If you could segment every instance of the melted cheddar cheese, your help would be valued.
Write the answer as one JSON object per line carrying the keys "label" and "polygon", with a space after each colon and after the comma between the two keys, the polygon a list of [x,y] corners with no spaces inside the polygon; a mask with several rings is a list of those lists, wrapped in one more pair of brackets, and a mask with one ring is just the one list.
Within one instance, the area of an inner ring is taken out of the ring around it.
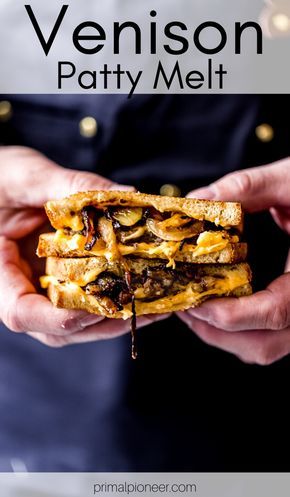
{"label": "melted cheddar cheese", "polygon": [[[103,241],[98,240],[88,254],[105,258],[110,261],[114,258],[113,253],[119,252],[120,256],[135,255],[168,259],[169,265],[174,266],[174,256],[180,248],[180,242],[164,241],[157,245],[143,242],[135,243],[131,245],[126,245],[116,242],[115,246],[110,248],[106,247]],[[237,243],[239,240],[237,236],[231,236],[224,232],[211,232],[207,231],[200,234],[195,245],[186,244],[183,248],[181,252],[189,252],[194,255],[197,256],[218,252],[224,249],[231,243]],[[65,234],[62,230],[58,230],[55,234],[54,242],[64,253],[68,250],[74,250],[85,251],[86,238],[82,235],[76,234],[72,236]]]}
{"label": "melted cheddar cheese", "polygon": [[[203,292],[196,291],[196,283],[192,282],[188,283],[183,290],[176,294],[160,298],[156,298],[156,300],[148,302],[144,301],[144,295],[141,288],[136,289],[135,293],[137,314],[146,314],[150,313],[175,311],[181,308],[185,309],[190,307],[199,305],[207,296],[219,296],[228,295],[236,289],[249,283],[249,277],[247,272],[243,266],[230,267],[224,278],[214,278],[214,276],[204,276],[205,284],[208,278],[208,283],[209,289]],[[51,285],[59,289],[68,295],[72,293],[75,297],[76,295],[80,301],[85,303],[88,299],[92,302],[95,297],[86,294],[84,290],[79,285],[74,282],[60,282],[53,276],[42,276],[41,283],[42,288],[47,288]],[[120,314],[125,320],[132,315],[130,303],[124,307]],[[84,278],[82,283],[89,284],[88,278]],[[100,299],[97,305],[102,306]],[[91,275],[94,280],[95,278]]]}

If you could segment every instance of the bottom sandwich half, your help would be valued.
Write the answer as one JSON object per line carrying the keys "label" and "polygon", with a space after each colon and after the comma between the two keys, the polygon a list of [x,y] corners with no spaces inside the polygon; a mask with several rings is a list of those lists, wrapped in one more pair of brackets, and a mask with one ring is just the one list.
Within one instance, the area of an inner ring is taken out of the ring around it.
{"label": "bottom sandwich half", "polygon": [[58,307],[70,309],[79,309],[111,318],[130,318],[133,314],[138,316],[148,314],[166,313],[186,309],[200,305],[204,301],[209,298],[227,296],[244,296],[252,294],[250,266],[246,263],[230,264],[216,264],[208,265],[177,263],[174,269],[166,267],[165,261],[139,258],[126,258],[125,265],[118,262],[110,262],[102,257],[76,258],[66,258],[48,257],[46,267],[46,275],[41,278],[41,286],[48,289],[48,295],[53,304]]}

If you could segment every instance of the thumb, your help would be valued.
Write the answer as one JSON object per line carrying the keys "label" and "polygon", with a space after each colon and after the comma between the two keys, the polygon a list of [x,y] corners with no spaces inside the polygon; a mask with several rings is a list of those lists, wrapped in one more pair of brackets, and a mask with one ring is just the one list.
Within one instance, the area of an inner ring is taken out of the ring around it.
{"label": "thumb", "polygon": [[94,173],[68,169],[61,167],[40,154],[30,150],[21,154],[18,153],[11,157],[10,153],[3,164],[3,173],[0,186],[0,207],[18,208],[25,207],[41,208],[46,201],[53,199],[58,199],[80,191],[117,189],[122,190],[134,190],[134,187],[126,185],[118,185],[110,180]]}
{"label": "thumb", "polygon": [[269,165],[253,168],[231,173],[214,183],[206,187],[198,189],[189,193],[188,197],[202,198],[206,199],[228,201],[237,201],[241,202],[246,210],[252,212],[271,208],[277,206],[282,206],[286,207],[290,205],[289,195],[290,177],[290,160],[286,159]]}
{"label": "thumb", "polygon": [[96,173],[80,171],[78,170],[66,169],[59,166],[54,166],[54,173],[51,177],[46,188],[44,189],[43,193],[48,197],[47,200],[51,198],[53,192],[53,199],[61,198],[78,192],[94,190],[110,190],[133,191],[136,189],[132,186],[118,184]]}
{"label": "thumb", "polygon": [[64,168],[51,163],[46,165],[45,169],[39,178],[32,189],[33,193],[33,202],[34,206],[42,207],[45,202],[52,199],[60,199],[62,198],[78,192],[93,190],[134,190],[134,187],[126,185],[119,185],[108,179],[95,173],[81,171]]}

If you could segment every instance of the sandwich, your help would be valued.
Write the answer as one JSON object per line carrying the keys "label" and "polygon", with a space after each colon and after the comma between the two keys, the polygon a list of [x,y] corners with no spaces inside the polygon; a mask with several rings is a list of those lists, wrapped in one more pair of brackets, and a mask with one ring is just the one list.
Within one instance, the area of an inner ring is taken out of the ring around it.
{"label": "sandwich", "polygon": [[45,208],[50,221],[56,232],[41,235],[37,252],[40,257],[52,256],[57,257],[104,257],[110,261],[120,261],[123,257],[134,256],[150,259],[166,259],[169,267],[174,267],[176,262],[199,263],[232,263],[246,259],[248,245],[240,242],[243,220],[241,204],[235,203],[155,196],[131,192],[99,191],[97,192],[78,193],[62,200],[47,202]]}
{"label": "sandwich", "polygon": [[[72,309],[81,309],[110,318],[132,319],[132,333],[135,338],[136,316],[184,310],[199,305],[207,298],[225,296],[245,296],[251,293],[251,270],[245,261],[247,254],[247,244],[241,241],[243,226],[243,213],[239,203],[165,197],[129,192],[98,191],[79,193],[62,200],[46,202],[45,208],[54,231],[40,236],[37,252],[39,257],[46,257],[46,275],[41,278],[41,286],[47,290],[49,298],[55,306]],[[137,353],[133,346],[133,357]]]}

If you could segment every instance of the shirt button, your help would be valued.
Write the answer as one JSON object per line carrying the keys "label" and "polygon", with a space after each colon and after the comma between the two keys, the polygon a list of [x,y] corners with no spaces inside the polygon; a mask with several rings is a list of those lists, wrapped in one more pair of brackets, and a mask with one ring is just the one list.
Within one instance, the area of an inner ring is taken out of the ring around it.
{"label": "shirt button", "polygon": [[13,112],[11,103],[8,101],[0,101],[0,122],[7,122],[12,116],[12,114]]}
{"label": "shirt button", "polygon": [[273,140],[274,136],[274,130],[272,126],[268,124],[264,123],[256,127],[255,133],[257,138],[262,142],[265,143],[271,142]]}
{"label": "shirt button", "polygon": [[95,118],[88,116],[86,117],[85,117],[80,121],[79,126],[80,133],[83,137],[88,138],[92,138],[97,135],[98,128],[98,124]]}
{"label": "shirt button", "polygon": [[181,195],[181,191],[179,187],[175,185],[171,184],[164,184],[160,189],[160,194],[163,196],[178,197]]}

